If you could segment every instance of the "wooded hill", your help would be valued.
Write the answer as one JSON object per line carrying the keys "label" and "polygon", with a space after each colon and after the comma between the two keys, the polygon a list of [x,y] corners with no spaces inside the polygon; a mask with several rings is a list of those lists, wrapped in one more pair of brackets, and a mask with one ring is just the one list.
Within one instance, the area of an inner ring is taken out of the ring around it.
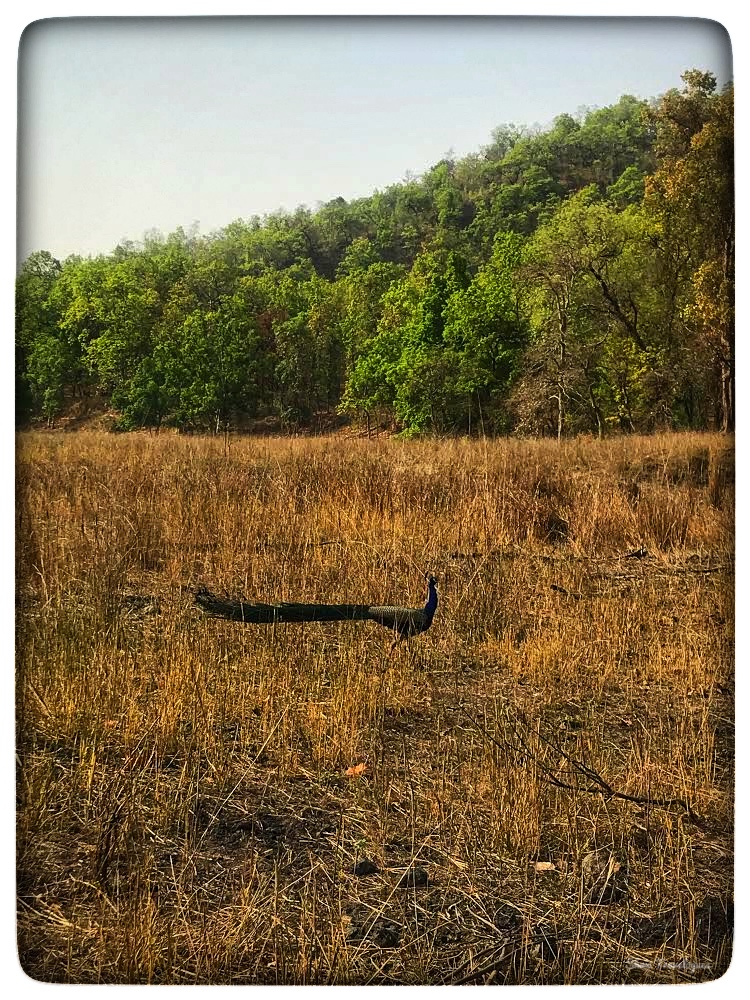
{"label": "wooded hill", "polygon": [[289,429],[315,426],[325,414],[386,423],[405,431],[557,434],[664,428],[734,428],[734,244],[733,85],[719,91],[713,74],[691,69],[682,75],[682,85],[649,102],[624,95],[616,104],[577,116],[560,115],[547,131],[501,125],[480,152],[458,159],[448,156],[417,178],[406,179],[368,197],[232,222],[208,237],[181,230],[120,244],[108,255],[59,261],[42,249],[24,260],[17,278],[16,339],[17,422],[56,418],[94,397],[115,412],[119,429],[170,425],[186,429],[243,429],[264,416]]}

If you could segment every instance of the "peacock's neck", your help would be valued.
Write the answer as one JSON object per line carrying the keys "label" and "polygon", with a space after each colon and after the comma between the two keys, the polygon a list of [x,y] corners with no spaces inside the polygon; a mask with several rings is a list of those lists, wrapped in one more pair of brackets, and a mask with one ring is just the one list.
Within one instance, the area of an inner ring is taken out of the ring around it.
{"label": "peacock's neck", "polygon": [[437,607],[438,601],[437,589],[435,584],[431,582],[428,586],[428,597],[424,611],[432,618]]}

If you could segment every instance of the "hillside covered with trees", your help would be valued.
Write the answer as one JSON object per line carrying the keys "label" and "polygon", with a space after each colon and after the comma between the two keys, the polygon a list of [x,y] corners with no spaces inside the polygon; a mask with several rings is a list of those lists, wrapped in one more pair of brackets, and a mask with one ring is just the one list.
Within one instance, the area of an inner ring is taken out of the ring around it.
{"label": "hillside covered with trees", "polygon": [[314,427],[337,413],[413,433],[425,431],[547,434],[715,427],[730,432],[734,423],[734,242],[733,87],[719,91],[711,73],[684,72],[682,85],[649,102],[624,95],[616,104],[577,116],[560,115],[546,132],[501,125],[481,152],[458,159],[448,156],[423,174],[351,202],[338,198],[318,208],[237,220],[209,236],[183,231],[118,245],[109,255],[60,261],[41,249],[19,267],[16,302],[16,406],[18,423],[55,419],[94,399],[116,413],[118,428],[243,429],[266,417],[286,429]]}

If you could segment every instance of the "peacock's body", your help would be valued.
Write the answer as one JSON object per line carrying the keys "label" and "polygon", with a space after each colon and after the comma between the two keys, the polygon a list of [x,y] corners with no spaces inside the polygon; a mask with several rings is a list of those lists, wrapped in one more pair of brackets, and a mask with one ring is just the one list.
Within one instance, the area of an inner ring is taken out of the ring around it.
{"label": "peacock's body", "polygon": [[424,607],[418,608],[356,604],[344,604],[336,605],[283,602],[275,604],[257,604],[219,598],[205,590],[198,591],[195,598],[197,604],[205,612],[210,615],[244,623],[265,624],[311,622],[354,621],[371,620],[397,633],[395,643],[426,631],[431,626],[438,602],[436,578],[427,575],[428,595]]}

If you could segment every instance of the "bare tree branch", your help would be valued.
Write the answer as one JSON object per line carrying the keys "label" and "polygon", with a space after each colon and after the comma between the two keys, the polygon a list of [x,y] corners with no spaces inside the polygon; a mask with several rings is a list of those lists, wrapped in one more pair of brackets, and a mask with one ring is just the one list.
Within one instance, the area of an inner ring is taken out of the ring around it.
{"label": "bare tree branch", "polygon": [[534,766],[541,780],[552,786],[575,792],[601,795],[607,799],[614,798],[650,807],[670,808],[677,807],[682,808],[692,821],[698,823],[702,822],[686,800],[677,797],[661,798],[635,795],[616,790],[594,769],[573,757],[555,741],[544,734],[539,726],[533,732],[540,741],[564,759],[570,766],[570,770],[563,773],[572,780],[564,781],[560,776],[559,768],[554,768],[542,759],[530,745],[526,734],[532,732],[531,724],[520,711],[516,709],[516,718],[509,718],[513,741],[499,740],[476,720],[466,708],[461,708],[462,712],[481,735],[500,749],[528,762]]}

